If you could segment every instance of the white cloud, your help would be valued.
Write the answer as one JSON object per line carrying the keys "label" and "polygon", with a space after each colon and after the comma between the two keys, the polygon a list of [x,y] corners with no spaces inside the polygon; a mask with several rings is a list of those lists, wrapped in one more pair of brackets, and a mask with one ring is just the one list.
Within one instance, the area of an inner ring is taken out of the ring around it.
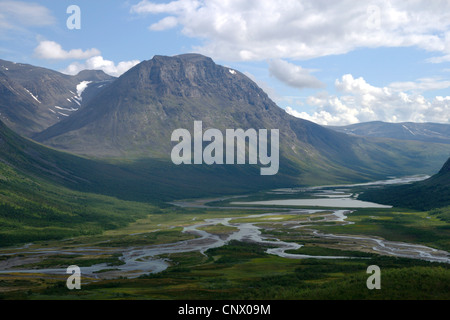
{"label": "white cloud", "polygon": [[270,74],[282,82],[291,87],[299,89],[310,88],[321,88],[325,87],[325,84],[309,73],[313,71],[313,70],[304,69],[301,67],[291,63],[285,61],[280,59],[275,59],[269,62],[269,70]]}
{"label": "white cloud", "polygon": [[[320,93],[307,99],[308,105],[315,107],[315,111],[311,113],[297,111],[290,107],[286,107],[286,112],[294,116],[302,118],[324,125],[345,125],[355,123],[371,121],[402,122],[431,122],[446,123],[450,122],[450,96],[445,97],[439,96],[432,99],[427,99],[419,93],[399,91],[400,86],[388,87],[381,88],[373,86],[368,83],[362,78],[355,78],[349,74],[343,76],[335,82],[336,89],[342,92],[343,96],[331,95],[327,93]],[[427,87],[427,82],[423,79],[414,84],[410,84],[408,89],[412,89]]]}
{"label": "white cloud", "polygon": [[200,6],[200,2],[195,0],[180,0],[178,1],[173,1],[169,3],[155,3],[148,1],[142,1],[136,5],[131,8],[131,12],[138,13],[142,13],[146,14],[149,13],[153,14],[168,13],[176,13],[180,14],[184,12],[191,11],[196,9]]}
{"label": "white cloud", "polygon": [[300,118],[320,124],[325,125],[331,124],[335,124],[340,122],[340,118],[334,116],[327,112],[323,111],[318,112],[311,115],[305,112],[299,112],[295,110],[288,106],[285,110],[287,113],[295,117]]}
{"label": "white cloud", "polygon": [[169,16],[150,26],[149,29],[153,31],[162,31],[164,30],[171,29],[177,26],[178,22],[176,18],[172,16]]}
{"label": "white cloud", "polygon": [[389,87],[395,90],[402,91],[409,91],[420,92],[434,90],[439,90],[443,89],[450,88],[450,80],[442,80],[438,78],[423,78],[413,82],[414,81],[404,82],[395,82],[390,84]]}
{"label": "white cloud", "polygon": [[450,54],[446,55],[437,57],[433,57],[426,60],[427,62],[432,63],[436,63],[434,64],[448,62],[450,61]]}
{"label": "white cloud", "polygon": [[343,76],[341,80],[337,79],[335,82],[336,89],[337,89],[345,93],[355,93],[357,94],[363,92],[366,94],[377,94],[381,93],[382,89],[372,86],[365,81],[362,77],[355,79],[351,74],[347,74]]}
{"label": "white cloud", "polygon": [[0,31],[10,29],[21,30],[25,30],[26,27],[34,27],[47,26],[55,24],[56,20],[47,8],[39,4],[19,1],[12,1],[8,0],[2,1],[0,0]]}
{"label": "white cloud", "polygon": [[187,36],[205,39],[204,45],[193,49],[216,59],[257,60],[284,58],[305,59],[335,54],[343,54],[361,47],[373,48],[380,47],[409,47],[413,46],[429,51],[442,53],[443,57],[438,57],[431,62],[445,61],[450,53],[450,1],[440,1],[418,0],[414,1],[394,0],[374,0],[369,5],[366,1],[343,0],[339,1],[295,0],[264,0],[252,1],[230,0],[226,1],[220,0],[199,1],[195,0],[177,0],[164,4],[143,0],[131,8],[132,13],[144,15],[149,14],[168,15],[170,19],[165,18],[153,25],[153,30],[164,30],[177,24],[182,27],[182,32]]}
{"label": "white cloud", "polygon": [[84,51],[80,49],[73,49],[69,51],[62,49],[61,45],[53,41],[41,41],[35,49],[35,53],[37,57],[44,59],[57,60],[80,59],[86,59],[95,56],[100,55],[100,51],[94,48],[90,49]]}
{"label": "white cloud", "polygon": [[119,62],[117,65],[112,61],[106,60],[101,56],[96,56],[88,59],[83,63],[75,62],[71,64],[64,70],[61,72],[68,74],[74,75],[78,74],[81,70],[102,70],[106,73],[113,76],[119,76],[121,75],[139,63],[141,62],[137,60]]}
{"label": "white cloud", "polygon": [[100,54],[102,53],[96,48],[89,49],[84,51],[80,49],[73,49],[69,51],[64,50],[61,45],[53,41],[41,41],[35,51],[35,55],[42,59],[65,60],[86,60],[83,62],[75,61],[62,71],[64,73],[74,75],[78,74],[81,70],[102,70],[106,73],[113,76],[120,76],[131,68],[138,64],[140,60],[123,61],[116,64],[112,61],[104,59]]}

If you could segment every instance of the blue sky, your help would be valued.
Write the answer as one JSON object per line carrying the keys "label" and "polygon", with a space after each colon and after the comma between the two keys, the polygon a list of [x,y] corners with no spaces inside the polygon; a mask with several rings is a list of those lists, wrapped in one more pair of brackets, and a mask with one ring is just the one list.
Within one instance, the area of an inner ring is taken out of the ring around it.
{"label": "blue sky", "polygon": [[[338,125],[377,120],[396,122],[410,121],[450,123],[450,1],[414,1],[376,0],[372,1],[278,0],[176,0],[172,1],[120,0],[71,1],[62,0],[22,1],[0,0],[0,58],[49,68],[73,75],[85,68],[101,69],[110,74],[118,76],[141,61],[150,59],[155,55],[173,55],[190,52],[196,52],[212,57],[217,63],[242,71],[260,85],[279,106],[292,114],[321,124]],[[66,12],[70,4],[80,7],[81,29],[69,30],[66,23],[71,14]]]}

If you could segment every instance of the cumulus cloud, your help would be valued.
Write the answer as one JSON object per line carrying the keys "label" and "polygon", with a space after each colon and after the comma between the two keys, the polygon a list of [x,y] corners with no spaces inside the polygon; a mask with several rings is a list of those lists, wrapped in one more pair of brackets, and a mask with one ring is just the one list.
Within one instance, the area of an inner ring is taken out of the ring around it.
{"label": "cumulus cloud", "polygon": [[322,88],[326,85],[311,74],[312,70],[304,69],[301,67],[291,63],[285,61],[280,59],[275,59],[269,62],[269,70],[270,74],[282,82],[291,87],[299,89],[310,88]]}
{"label": "cumulus cloud", "polygon": [[161,4],[155,1],[143,0],[131,8],[131,12],[140,15],[167,15],[153,26],[152,30],[164,30],[180,24],[184,35],[204,39],[204,45],[193,49],[217,59],[258,60],[281,58],[305,59],[329,55],[346,53],[361,47],[373,48],[380,47],[417,47],[429,51],[441,53],[443,57],[436,57],[432,62],[446,61],[450,52],[450,2],[421,0],[412,1],[394,0],[374,0],[369,5],[366,1],[343,0],[339,1],[295,0],[267,0],[249,1],[231,0],[227,1],[217,0],[202,1],[192,0],[176,0],[169,3]]}
{"label": "cumulus cloud", "polygon": [[88,59],[84,63],[76,62],[69,65],[63,72],[67,74],[74,75],[78,74],[81,70],[101,70],[108,74],[112,76],[119,76],[121,75],[139,63],[141,62],[137,60],[118,62],[120,63],[116,64],[112,61],[106,60],[101,56],[96,56]]}
{"label": "cumulus cloud", "polygon": [[94,48],[90,49],[84,51],[80,49],[73,49],[69,51],[64,50],[61,45],[53,41],[41,41],[35,49],[35,53],[37,57],[44,59],[55,60],[82,59],[87,59],[91,57],[96,56],[100,54],[99,50]]}
{"label": "cumulus cloud", "polygon": [[35,50],[35,54],[38,58],[53,60],[84,60],[83,62],[77,61],[73,62],[65,69],[61,71],[66,74],[75,75],[84,70],[102,70],[106,73],[113,76],[120,76],[131,68],[141,62],[139,60],[123,61],[117,64],[113,61],[104,59],[99,50],[94,48],[83,51],[82,49],[72,49],[68,51],[64,50],[61,45],[53,41],[41,41]]}
{"label": "cumulus cloud", "polygon": [[[292,115],[324,125],[345,125],[355,123],[371,121],[402,122],[431,122],[446,123],[450,122],[450,96],[442,97],[441,95],[431,99],[426,99],[423,95],[413,92],[398,90],[399,86],[389,87],[375,87],[366,82],[362,77],[356,78],[349,74],[343,76],[335,82],[335,86],[342,94],[342,96],[332,95],[322,92],[307,98],[308,105],[315,107],[315,111],[311,113],[297,111],[290,107],[286,107],[286,112]],[[424,80],[417,82],[416,86],[412,85],[412,88],[423,86]]]}

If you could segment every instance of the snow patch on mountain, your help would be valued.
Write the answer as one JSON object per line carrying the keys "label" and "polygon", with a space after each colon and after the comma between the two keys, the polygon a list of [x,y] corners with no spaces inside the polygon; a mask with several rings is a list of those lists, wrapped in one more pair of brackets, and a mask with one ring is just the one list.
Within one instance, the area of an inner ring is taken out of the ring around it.
{"label": "snow patch on mountain", "polygon": [[77,95],[81,100],[81,96],[83,92],[92,81],[83,81],[79,83],[76,88],[77,90]]}
{"label": "snow patch on mountain", "polygon": [[408,126],[403,125],[401,126],[408,131],[413,135],[417,135],[412,131],[407,127]]}
{"label": "snow patch on mountain", "polygon": [[72,111],[76,111],[78,110],[77,108],[73,108],[67,109],[69,108],[64,108],[57,106],[54,107],[57,109],[67,111],[74,112]]}
{"label": "snow patch on mountain", "polygon": [[41,104],[41,103],[36,96],[33,95],[28,89],[24,88],[33,98],[34,99],[39,103]]}

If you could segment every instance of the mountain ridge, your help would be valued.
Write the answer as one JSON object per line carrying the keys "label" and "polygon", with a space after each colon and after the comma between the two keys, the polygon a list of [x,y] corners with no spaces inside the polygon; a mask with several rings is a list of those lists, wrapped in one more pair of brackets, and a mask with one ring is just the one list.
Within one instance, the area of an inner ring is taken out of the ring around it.
{"label": "mountain ridge", "polygon": [[[347,181],[383,177],[396,174],[410,174],[411,164],[421,168],[427,155],[423,149],[434,148],[416,143],[408,143],[406,149],[404,143],[392,141],[349,136],[318,125],[309,121],[293,117],[277,106],[257,84],[241,72],[215,63],[211,58],[196,54],[185,54],[171,57],[156,55],[150,60],[146,60],[130,69],[92,99],[83,109],[33,137],[38,141],[55,148],[90,157],[119,160],[124,159],[133,160],[151,158],[169,160],[170,152],[174,145],[171,140],[171,133],[176,129],[183,128],[192,132],[194,121],[202,121],[204,129],[213,128],[221,130],[230,129],[280,129],[280,155],[287,174],[302,177],[301,181],[311,181],[316,178],[324,183],[342,179]],[[429,154],[438,152],[439,156],[426,170],[428,172],[447,156],[446,147],[437,145]],[[421,150],[422,154],[418,158],[415,150]]]}
{"label": "mountain ridge", "polygon": [[[27,64],[16,63],[0,59],[0,81],[3,87],[0,97],[0,119],[6,124],[20,134],[29,137],[51,126],[82,108],[90,96],[95,95],[95,85],[105,85],[115,79],[102,71],[94,70],[85,70],[74,76],[68,75],[52,70]],[[77,87],[84,82],[86,87],[83,93],[84,101]],[[6,91],[5,87],[11,89]]]}
{"label": "mountain ridge", "polygon": [[373,121],[344,126],[326,126],[329,128],[334,130],[352,135],[356,135],[370,137],[393,138],[403,140],[411,140],[427,142],[442,143],[450,144],[450,124],[436,123],[415,123],[411,122],[393,123],[378,121]]}

